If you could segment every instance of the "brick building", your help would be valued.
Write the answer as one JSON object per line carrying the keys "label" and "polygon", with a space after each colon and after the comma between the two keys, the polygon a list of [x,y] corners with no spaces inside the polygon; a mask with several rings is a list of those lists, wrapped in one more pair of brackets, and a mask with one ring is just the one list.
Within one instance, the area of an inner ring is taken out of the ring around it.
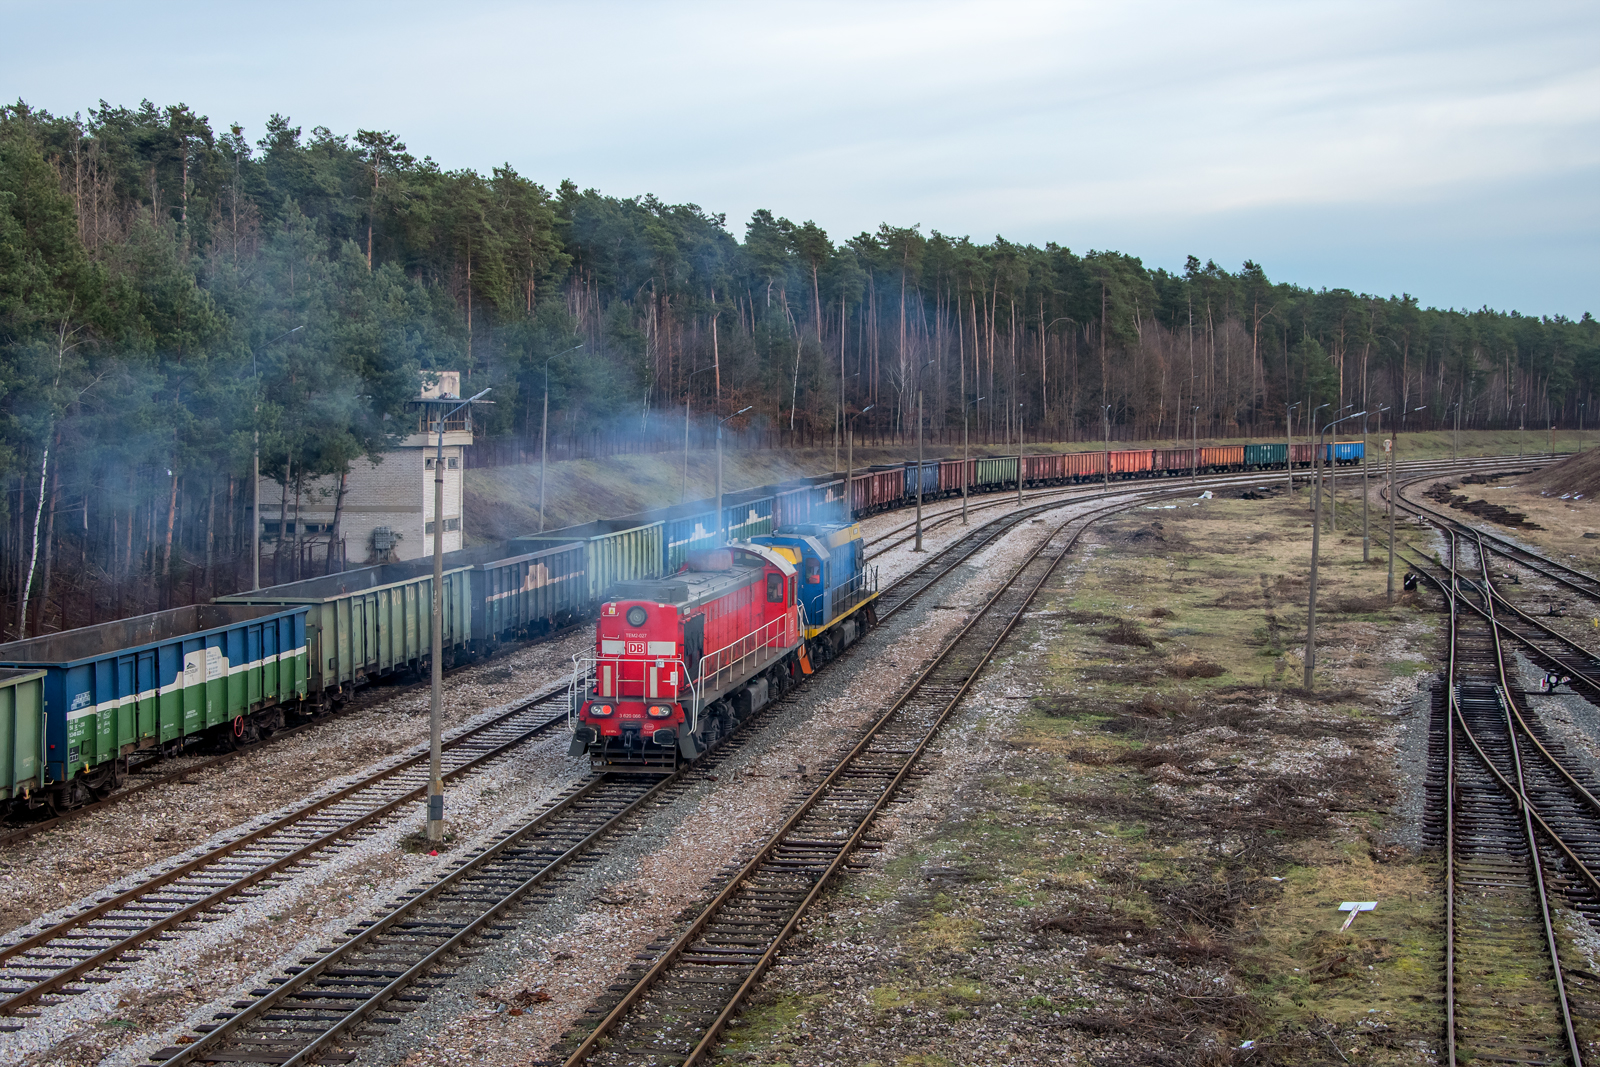
{"label": "brick building", "polygon": [[[427,413],[418,409],[416,430],[375,463],[357,459],[345,479],[341,501],[339,478],[319,478],[302,486],[297,510],[294,492],[265,477],[260,484],[263,554],[275,551],[280,535],[291,545],[299,523],[303,562],[314,565],[319,574],[325,565],[330,538],[336,535],[333,552],[350,566],[407,560],[431,555],[434,529],[434,470],[438,439],[426,424]],[[444,502],[444,551],[463,547],[462,515],[464,450],[472,441],[472,429],[465,410],[446,423],[442,446],[445,469]],[[438,384],[423,391],[422,397],[460,396],[460,374],[443,371]],[[285,546],[285,560],[293,549]]]}

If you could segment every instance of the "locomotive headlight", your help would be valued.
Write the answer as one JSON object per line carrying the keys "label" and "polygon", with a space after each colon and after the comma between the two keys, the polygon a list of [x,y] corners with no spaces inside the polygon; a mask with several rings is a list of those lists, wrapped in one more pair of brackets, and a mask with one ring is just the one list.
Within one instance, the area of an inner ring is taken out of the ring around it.
{"label": "locomotive headlight", "polygon": [[597,717],[606,717],[612,715],[614,709],[611,705],[605,704],[592,704],[589,709],[589,715]]}
{"label": "locomotive headlight", "polygon": [[647,715],[653,718],[668,718],[672,716],[674,712],[674,708],[670,705],[650,705],[647,709]]}

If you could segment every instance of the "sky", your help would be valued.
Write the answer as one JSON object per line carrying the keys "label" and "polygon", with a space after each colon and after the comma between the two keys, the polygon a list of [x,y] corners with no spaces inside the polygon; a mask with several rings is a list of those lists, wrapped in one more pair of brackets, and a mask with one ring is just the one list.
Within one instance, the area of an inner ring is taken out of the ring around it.
{"label": "sky", "polygon": [[220,127],[239,121],[253,140],[276,111],[306,129],[388,129],[448,169],[510,165],[552,188],[563,179],[616,196],[651,194],[725,215],[735,236],[756,208],[821,225],[837,241],[888,222],[959,236],[1121,251],[1176,271],[1190,253],[1233,270],[1252,258],[1275,280],[1386,295],[1408,292],[1427,305],[1575,316],[1600,310],[1600,3],[1542,2],[1074,2],[630,3],[316,3],[0,1],[0,96],[66,115],[98,104],[187,103]]}

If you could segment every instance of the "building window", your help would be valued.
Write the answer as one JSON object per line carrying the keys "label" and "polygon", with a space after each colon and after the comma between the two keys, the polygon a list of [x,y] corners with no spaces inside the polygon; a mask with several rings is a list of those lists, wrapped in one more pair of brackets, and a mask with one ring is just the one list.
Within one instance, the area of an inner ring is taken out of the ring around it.
{"label": "building window", "polygon": [[[446,469],[451,470],[458,470],[460,462],[459,457],[452,456],[446,458]],[[425,471],[432,471],[436,469],[436,457],[427,457],[425,460]]]}
{"label": "building window", "polygon": [[[460,530],[461,519],[457,518],[445,518],[445,532],[451,532]],[[425,535],[432,535],[435,531],[436,523],[432,522],[425,523]]]}

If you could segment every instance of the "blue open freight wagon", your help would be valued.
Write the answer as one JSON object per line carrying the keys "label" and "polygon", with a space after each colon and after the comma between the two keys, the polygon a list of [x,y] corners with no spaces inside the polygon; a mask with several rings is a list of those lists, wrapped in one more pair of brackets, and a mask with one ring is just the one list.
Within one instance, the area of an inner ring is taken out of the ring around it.
{"label": "blue open freight wagon", "polygon": [[[115,783],[126,770],[126,758],[139,751],[189,740],[217,727],[227,735],[251,740],[262,729],[282,725],[284,711],[297,705],[307,692],[306,608],[223,604],[189,606],[0,645],[0,668],[42,670],[45,721],[44,774],[46,785],[70,793]],[[75,802],[71,795],[52,799]]]}

